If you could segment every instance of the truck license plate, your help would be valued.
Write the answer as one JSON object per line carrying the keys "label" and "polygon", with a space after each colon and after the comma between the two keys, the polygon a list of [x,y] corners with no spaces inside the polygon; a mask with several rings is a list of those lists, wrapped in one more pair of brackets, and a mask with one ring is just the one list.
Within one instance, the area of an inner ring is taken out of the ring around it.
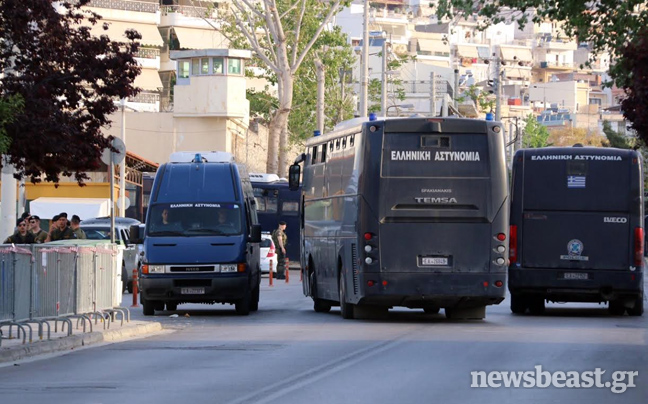
{"label": "truck license plate", "polygon": [[205,294],[205,289],[203,288],[181,288],[181,294]]}
{"label": "truck license plate", "polygon": [[448,264],[448,258],[446,257],[422,257],[421,260],[421,265],[426,266],[447,266]]}
{"label": "truck license plate", "polygon": [[588,278],[588,273],[579,273],[567,272],[563,274],[563,279],[578,280],[587,280]]}

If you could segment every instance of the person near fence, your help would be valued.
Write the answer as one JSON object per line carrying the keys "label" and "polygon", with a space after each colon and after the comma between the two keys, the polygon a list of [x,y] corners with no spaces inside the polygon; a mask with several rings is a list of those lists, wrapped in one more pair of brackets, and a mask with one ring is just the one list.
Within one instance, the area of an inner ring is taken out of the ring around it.
{"label": "person near fence", "polygon": [[47,239],[48,233],[40,228],[40,217],[35,215],[29,218],[29,230],[34,236],[35,243],[43,243]]}
{"label": "person near fence", "polygon": [[12,235],[8,237],[4,242],[4,244],[31,244],[35,242],[33,234],[27,230],[27,221],[21,218],[17,220],[17,231]]}
{"label": "person near fence", "polygon": [[285,233],[286,226],[286,222],[280,220],[278,228],[273,231],[272,235],[272,239],[275,244],[277,248],[277,265],[276,267],[277,279],[285,279],[286,263],[286,254],[287,236]]}
{"label": "person near fence", "polygon": [[50,232],[46,241],[47,242],[53,241],[74,239],[77,237],[72,230],[68,225],[68,221],[66,216],[57,215],[53,217]]}
{"label": "person near fence", "polygon": [[79,216],[75,215],[73,215],[70,221],[70,227],[74,233],[77,239],[85,239],[87,238],[85,232],[80,228],[80,224],[81,220]]}

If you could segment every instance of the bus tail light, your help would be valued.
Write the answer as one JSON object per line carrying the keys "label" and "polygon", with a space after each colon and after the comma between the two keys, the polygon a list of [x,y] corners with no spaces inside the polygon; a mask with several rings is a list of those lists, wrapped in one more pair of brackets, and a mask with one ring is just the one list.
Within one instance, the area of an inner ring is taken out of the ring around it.
{"label": "bus tail light", "polygon": [[644,247],[644,229],[639,227],[635,228],[634,247],[634,252],[635,256],[634,259],[634,263],[636,267],[640,267],[643,265]]}
{"label": "bus tail light", "polygon": [[518,244],[517,229],[517,225],[510,225],[509,248],[509,253],[510,263],[513,264],[517,262],[518,254]]}
{"label": "bus tail light", "polygon": [[374,235],[372,233],[368,232],[367,232],[365,233],[364,234],[364,238],[367,242],[368,241],[372,239]]}

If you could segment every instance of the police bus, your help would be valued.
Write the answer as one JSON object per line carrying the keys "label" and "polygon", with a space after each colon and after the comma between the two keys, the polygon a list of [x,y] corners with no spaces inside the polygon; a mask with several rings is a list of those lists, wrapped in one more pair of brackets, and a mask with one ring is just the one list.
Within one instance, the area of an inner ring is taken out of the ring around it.
{"label": "police bus", "polygon": [[338,125],[331,133],[310,138],[306,143],[306,150],[289,169],[290,187],[298,186],[303,161],[302,237],[304,245],[302,252],[304,294],[313,298],[315,312],[328,312],[332,306],[340,306],[342,317],[351,318],[364,307],[385,310],[395,306],[424,309],[428,313],[436,313],[443,307],[448,318],[485,318],[485,306],[500,303],[505,297],[506,261],[508,254],[508,191],[502,130],[499,123],[480,120],[453,118],[402,118],[370,121],[358,118]]}
{"label": "police bus", "polygon": [[270,233],[278,228],[279,221],[285,221],[287,226],[285,232],[287,236],[286,254],[290,261],[295,262],[299,262],[300,252],[300,241],[299,222],[301,189],[293,190],[289,189],[287,180],[281,178],[275,174],[255,173],[250,173],[250,178],[255,198],[258,217],[263,232]]}
{"label": "police bus", "polygon": [[622,315],[627,311],[631,315],[641,315],[643,311],[643,255],[644,251],[643,180],[641,155],[637,151],[608,148],[576,147],[552,147],[548,148],[519,150],[514,156],[511,198],[511,211],[509,285],[512,312],[522,314],[528,310],[533,314],[542,314],[545,309],[545,300],[561,302],[608,302],[611,314]]}

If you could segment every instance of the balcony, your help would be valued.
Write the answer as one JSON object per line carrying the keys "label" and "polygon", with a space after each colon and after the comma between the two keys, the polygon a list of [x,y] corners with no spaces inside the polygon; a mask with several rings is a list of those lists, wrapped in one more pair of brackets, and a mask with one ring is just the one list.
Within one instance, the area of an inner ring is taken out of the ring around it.
{"label": "balcony", "polygon": [[156,13],[159,9],[159,2],[148,2],[125,0],[91,0],[87,5],[88,7],[103,8],[105,9],[122,10],[133,12]]}

